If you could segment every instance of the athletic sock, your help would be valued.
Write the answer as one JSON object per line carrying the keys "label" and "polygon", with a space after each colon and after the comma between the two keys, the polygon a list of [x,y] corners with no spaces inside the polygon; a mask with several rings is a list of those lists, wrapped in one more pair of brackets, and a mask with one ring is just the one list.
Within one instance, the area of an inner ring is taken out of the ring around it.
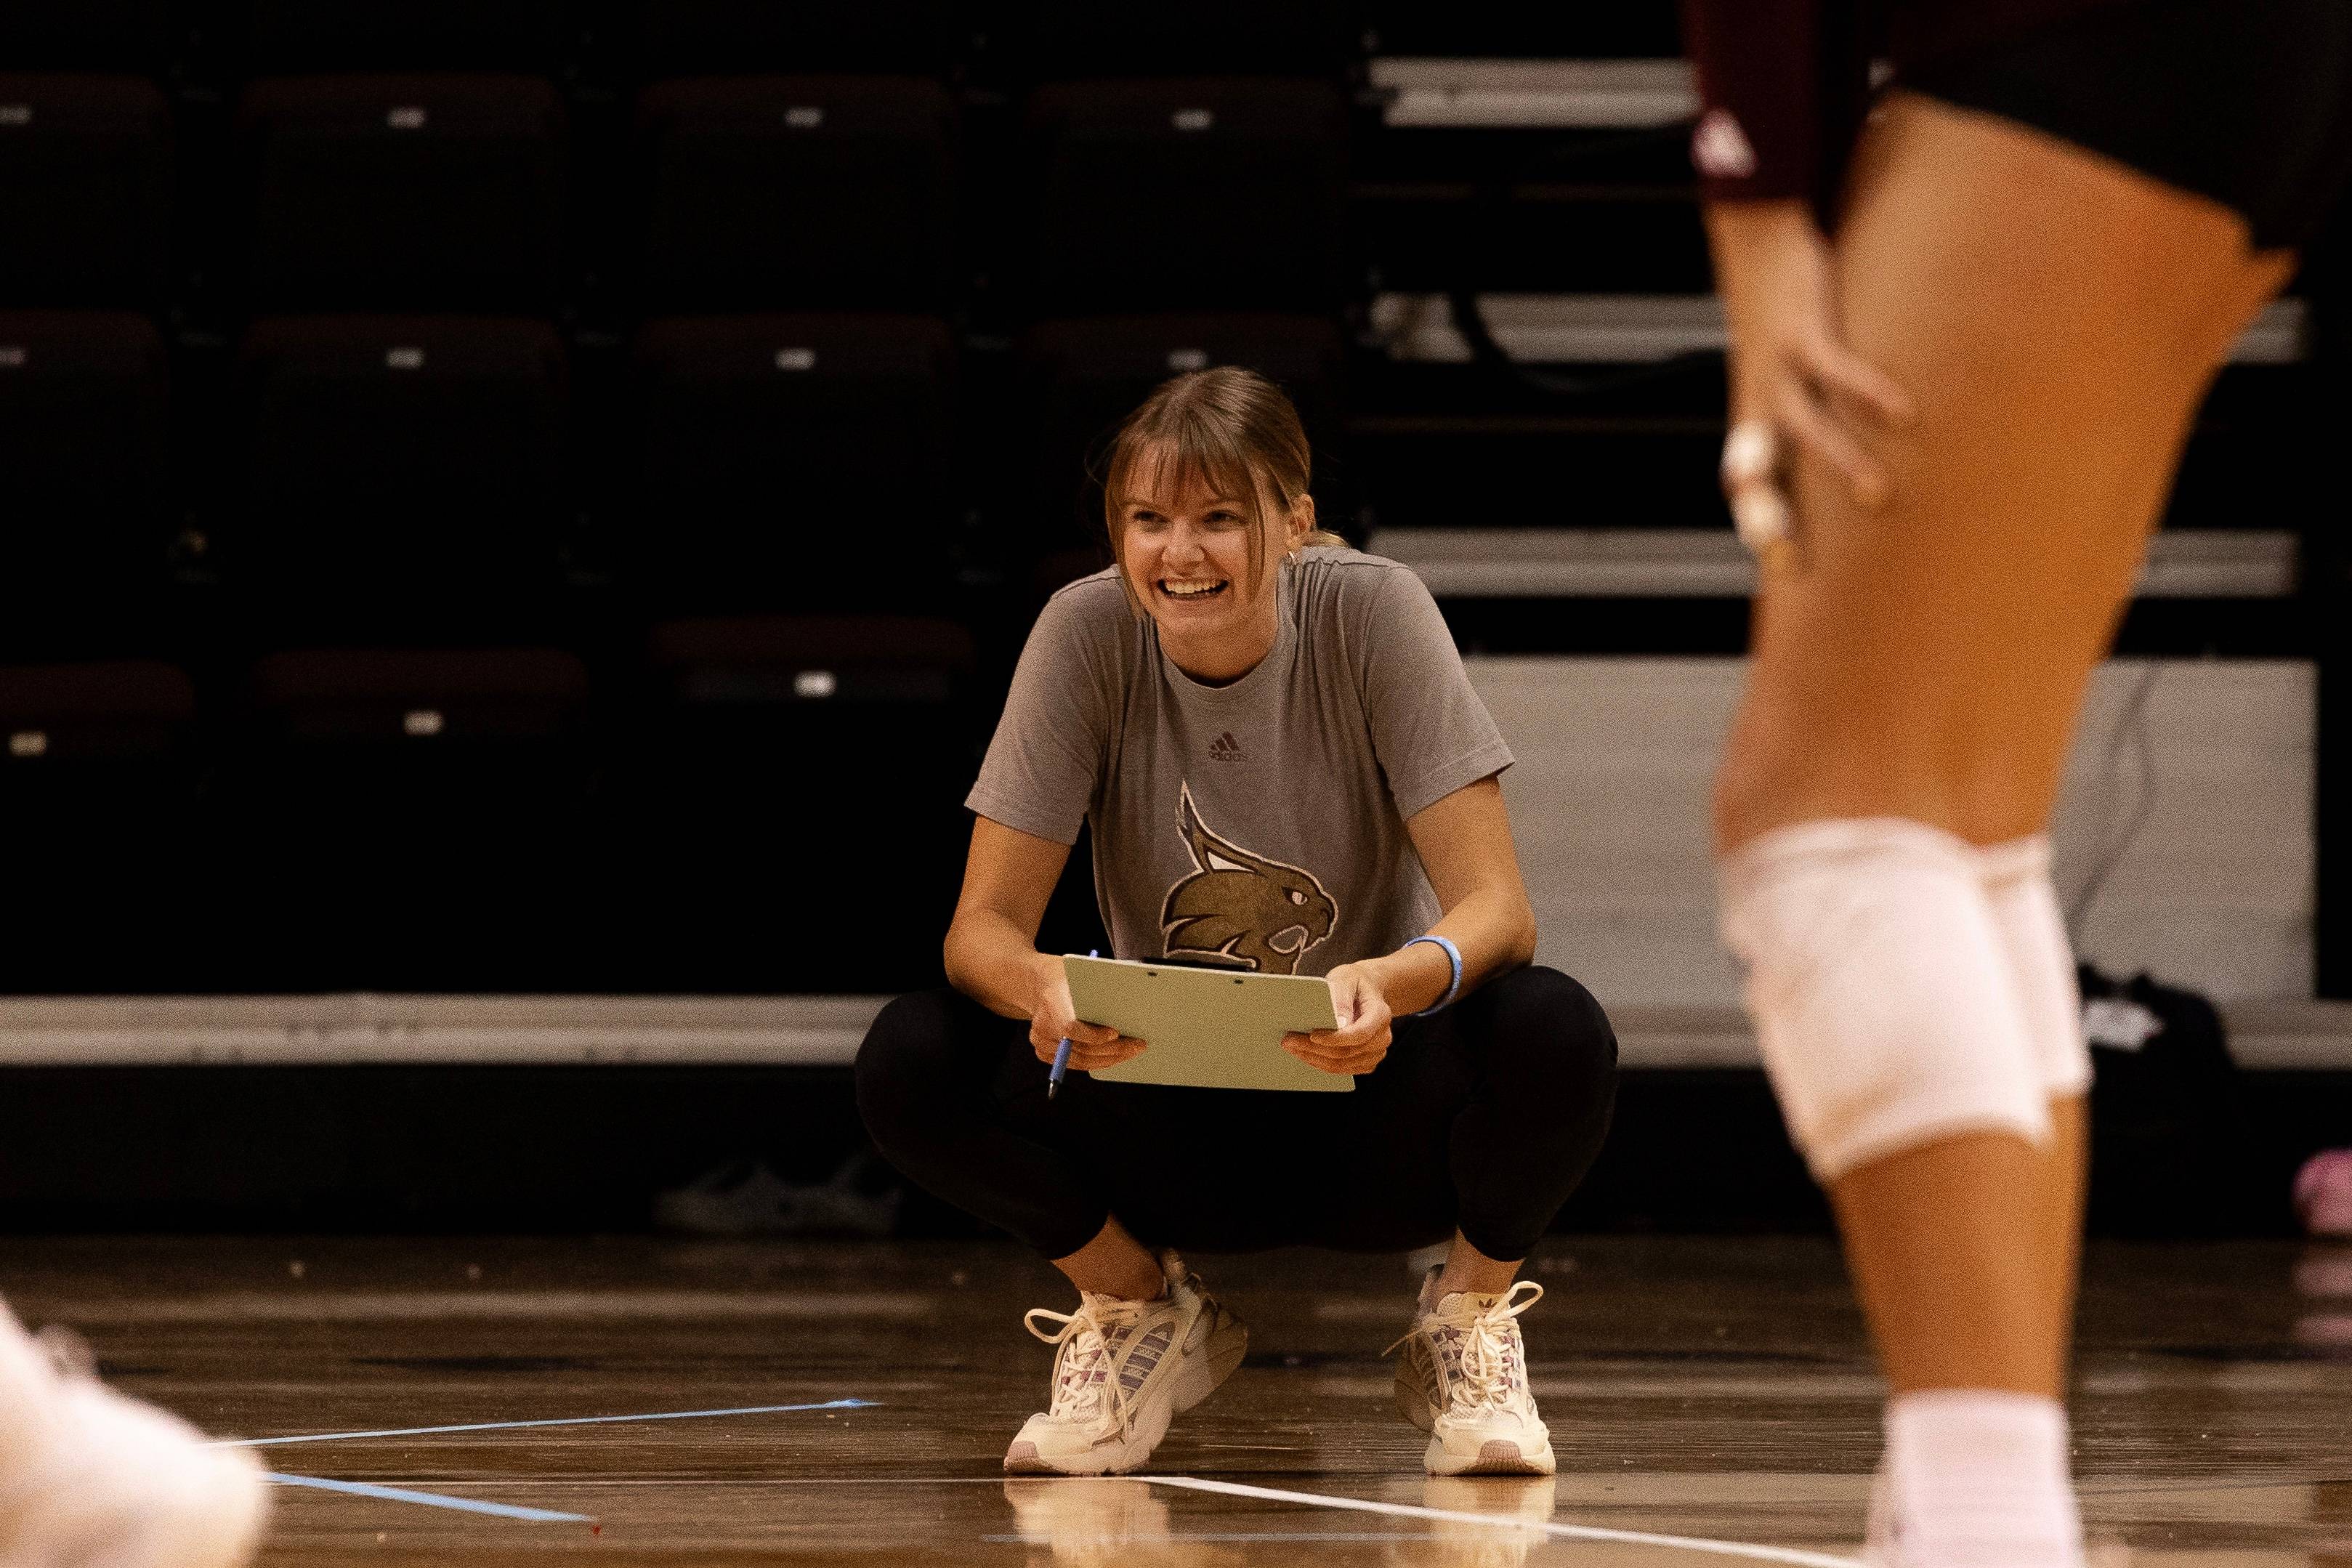
{"label": "athletic sock", "polygon": [[19,1324],[4,1300],[0,1302],[0,1473],[11,1471],[40,1443],[47,1430],[54,1401],[48,1390],[52,1382],[47,1352]]}
{"label": "athletic sock", "polygon": [[1885,1468],[1895,1552],[1900,1568],[2081,1568],[2083,1558],[2080,1521],[2070,1475],[2067,1416],[2057,1400],[1987,1389],[1927,1390],[1896,1396],[1887,1408]]}

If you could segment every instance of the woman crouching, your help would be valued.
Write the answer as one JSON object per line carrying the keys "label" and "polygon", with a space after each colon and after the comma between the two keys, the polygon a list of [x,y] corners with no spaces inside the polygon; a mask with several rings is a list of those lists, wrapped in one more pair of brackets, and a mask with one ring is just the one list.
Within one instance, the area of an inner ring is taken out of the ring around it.
{"label": "woman crouching", "polygon": [[[1608,1018],[1576,980],[1531,963],[1537,941],[1497,777],[1513,757],[1469,682],[1437,606],[1412,572],[1316,531],[1307,443],[1287,398],[1252,372],[1217,368],[1170,380],[1124,423],[1109,455],[1105,500],[1116,565],[1058,591],[1038,617],[968,805],[978,815],[940,989],[897,999],[877,1019],[856,1061],[860,1106],[877,1145],[910,1179],[1038,1248],[1081,1292],[1075,1313],[1030,1312],[1030,1331],[1058,1344],[1049,1406],[1023,1426],[1003,1459],[1010,1471],[1102,1475],[1140,1466],[1179,1413],[1207,1396],[1243,1360],[1247,1331],[1184,1267],[1175,1248],[1230,1251],[1295,1246],[1400,1251],[1450,1240],[1407,1318],[1396,1382],[1400,1410],[1425,1431],[1431,1473],[1551,1473],[1556,1461],[1528,1386],[1518,1317],[1543,1291],[1516,1271],[1596,1157],[1611,1117],[1617,1051]],[[1060,957],[1036,951],[1038,924],[1083,820],[1091,828],[1098,902],[1116,955],[1327,977],[1339,1027],[1284,1037],[1283,1047],[1324,1072],[1355,1076],[1355,1093],[1309,1096],[1089,1079],[1150,1045],[1075,1017]],[[1045,1067],[1066,1037],[1073,1073],[1049,1106]]]}

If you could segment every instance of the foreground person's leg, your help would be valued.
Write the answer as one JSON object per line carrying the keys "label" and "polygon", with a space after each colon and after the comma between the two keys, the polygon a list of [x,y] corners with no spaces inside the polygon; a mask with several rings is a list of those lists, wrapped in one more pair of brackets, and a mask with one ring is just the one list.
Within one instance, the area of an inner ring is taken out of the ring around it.
{"label": "foreground person's leg", "polygon": [[268,1504],[261,1469],[251,1449],[216,1447],[176,1417],[114,1393],[97,1382],[86,1351],[67,1336],[28,1335],[5,1305],[0,1305],[0,1563],[31,1568],[104,1563],[110,1568],[236,1568],[249,1560],[263,1531]]}
{"label": "foreground person's leg", "polygon": [[1986,880],[1979,850],[2036,836],[2048,819],[2084,685],[2108,642],[2195,410],[2232,338],[2286,273],[2284,261],[2251,256],[2235,216],[2016,125],[1899,95],[1879,115],[1858,159],[1839,247],[1840,303],[1850,346],[1911,392],[1918,423],[1874,444],[1896,487],[1885,509],[1864,515],[1810,465],[1795,476],[1803,563],[1773,574],[1760,604],[1752,680],[1717,788],[1727,933],[1748,964],[1750,1005],[1792,1130],[1832,1194],[1870,1325],[1896,1396],[1889,1414],[1889,1484],[1907,1559],[1937,1563],[2070,1562],[2079,1548],[2066,1473],[2063,1391],[2080,1189],[2079,1082],[2048,1037],[2050,941],[2019,945],[2015,912]]}

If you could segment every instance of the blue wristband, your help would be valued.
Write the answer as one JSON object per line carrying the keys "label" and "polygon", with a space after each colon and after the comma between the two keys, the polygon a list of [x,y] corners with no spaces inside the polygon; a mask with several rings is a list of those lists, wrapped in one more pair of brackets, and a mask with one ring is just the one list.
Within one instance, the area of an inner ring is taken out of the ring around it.
{"label": "blue wristband", "polygon": [[1463,975],[1463,961],[1458,948],[1454,942],[1441,935],[1426,934],[1412,938],[1403,946],[1408,947],[1419,943],[1427,943],[1439,946],[1448,957],[1452,970],[1451,980],[1443,996],[1429,1007],[1408,1016],[1420,1017],[1434,1014],[1453,1003],[1459,993]]}

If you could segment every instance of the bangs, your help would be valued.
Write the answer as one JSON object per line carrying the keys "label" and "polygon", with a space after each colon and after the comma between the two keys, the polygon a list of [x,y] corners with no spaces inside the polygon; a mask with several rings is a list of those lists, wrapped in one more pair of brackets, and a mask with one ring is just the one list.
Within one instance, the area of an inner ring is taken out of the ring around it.
{"label": "bangs", "polygon": [[1139,421],[1122,431],[1107,476],[1108,500],[1116,510],[1140,494],[1166,500],[1196,484],[1215,496],[1247,504],[1255,519],[1265,510],[1259,479],[1233,433],[1194,408],[1180,407],[1165,410],[1161,418]]}

